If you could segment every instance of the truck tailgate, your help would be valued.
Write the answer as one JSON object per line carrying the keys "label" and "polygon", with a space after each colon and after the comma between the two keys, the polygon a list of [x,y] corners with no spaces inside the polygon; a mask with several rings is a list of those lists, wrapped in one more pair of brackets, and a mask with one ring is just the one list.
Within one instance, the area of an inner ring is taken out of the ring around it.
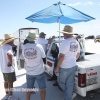
{"label": "truck tailgate", "polygon": [[88,91],[96,89],[100,87],[100,54],[91,54],[93,55],[88,55],[86,56],[84,61],[77,62],[78,65],[80,70],[86,69],[86,91]]}

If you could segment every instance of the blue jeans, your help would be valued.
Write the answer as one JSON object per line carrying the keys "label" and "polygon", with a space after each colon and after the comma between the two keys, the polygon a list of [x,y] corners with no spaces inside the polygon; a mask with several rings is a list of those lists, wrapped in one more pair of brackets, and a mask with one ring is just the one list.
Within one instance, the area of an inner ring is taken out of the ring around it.
{"label": "blue jeans", "polygon": [[45,76],[43,72],[42,74],[38,75],[26,75],[27,83],[27,88],[32,89],[34,85],[35,81],[36,80],[38,84],[40,89],[45,89],[46,87]]}
{"label": "blue jeans", "polygon": [[53,72],[54,74],[54,70],[56,67],[58,62],[58,58],[55,58],[54,67]]}
{"label": "blue jeans", "polygon": [[71,100],[74,86],[74,83],[75,73],[78,67],[77,65],[71,68],[60,68],[60,70],[58,78],[58,83],[60,87],[61,87],[64,92],[64,100]]}

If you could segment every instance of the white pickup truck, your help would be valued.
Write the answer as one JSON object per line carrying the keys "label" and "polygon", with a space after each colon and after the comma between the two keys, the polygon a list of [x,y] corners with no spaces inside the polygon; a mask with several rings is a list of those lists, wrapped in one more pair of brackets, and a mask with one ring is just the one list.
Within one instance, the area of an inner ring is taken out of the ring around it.
{"label": "white pickup truck", "polygon": [[[81,50],[81,55],[78,61],[77,62],[78,68],[75,74],[75,84],[74,91],[78,94],[84,97],[86,96],[87,92],[92,90],[100,88],[100,56],[99,54],[85,53],[84,37],[83,35],[77,35],[77,38],[79,42]],[[60,42],[59,39],[59,38],[55,40],[49,45],[48,44],[48,49],[47,47],[48,51],[46,57],[45,72],[49,74],[51,77],[53,74],[53,72],[55,59],[51,51],[54,50],[55,52],[56,45],[59,49],[59,45],[63,39],[63,38],[64,37],[60,38]],[[20,45],[23,43],[20,44],[20,41],[17,49],[17,63],[18,69],[20,69],[24,68],[24,61],[22,60],[20,60],[21,49],[22,49]],[[88,55],[85,55],[86,54]]]}

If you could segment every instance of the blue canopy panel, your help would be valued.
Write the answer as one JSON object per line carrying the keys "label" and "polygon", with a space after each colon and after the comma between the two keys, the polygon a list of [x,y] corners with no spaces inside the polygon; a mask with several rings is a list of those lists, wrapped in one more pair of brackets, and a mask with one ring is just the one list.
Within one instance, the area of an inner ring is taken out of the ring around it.
{"label": "blue canopy panel", "polygon": [[54,23],[59,22],[63,24],[71,24],[81,22],[85,22],[91,20],[89,19],[88,19],[84,20],[86,19],[82,20],[80,18],[80,20],[69,18],[62,16],[59,18],[56,16],[52,16],[54,17],[49,18],[51,17],[47,18],[44,19],[44,18],[39,19],[35,18],[37,19],[30,17],[32,18],[26,18],[32,22],[36,22],[47,23]]}
{"label": "blue canopy panel", "polygon": [[56,3],[58,4],[53,4],[53,5],[38,12],[26,18],[27,19],[33,22],[48,23],[52,23],[59,22],[63,24],[70,24],[74,23],[83,22],[89,21],[94,19],[96,19],[92,17],[77,10],[71,7],[61,3],[61,2]]}

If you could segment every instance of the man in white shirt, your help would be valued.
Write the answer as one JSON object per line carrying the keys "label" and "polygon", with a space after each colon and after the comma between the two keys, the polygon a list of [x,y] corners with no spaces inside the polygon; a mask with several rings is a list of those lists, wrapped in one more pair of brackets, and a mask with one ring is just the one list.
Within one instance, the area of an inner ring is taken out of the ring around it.
{"label": "man in white shirt", "polygon": [[39,35],[39,37],[36,41],[36,43],[41,44],[45,52],[46,52],[47,44],[48,44],[48,40],[45,39],[46,34],[43,32],[42,31]]}
{"label": "man in white shirt", "polygon": [[[46,34],[43,32],[42,31],[39,35],[39,37],[36,41],[36,43],[41,44],[46,54],[47,52],[47,45],[51,43],[54,38],[55,40],[55,36],[52,36],[52,38],[48,40],[46,39],[45,38]],[[45,65],[46,63],[46,58],[43,58],[43,61]]]}
{"label": "man in white shirt", "polygon": [[[30,31],[27,37],[25,38],[30,42],[28,43],[24,45],[23,44],[22,54],[23,58],[25,61],[26,76],[27,82],[27,89],[33,89],[34,84],[35,80],[37,81],[40,89],[40,92],[41,100],[45,100],[46,91],[45,90],[46,86],[44,72],[44,67],[42,58],[45,58],[46,57],[45,54],[43,47],[39,44],[36,44],[35,41],[36,40],[38,36],[36,35],[35,31]],[[30,90],[31,91],[26,91],[26,99],[29,100],[30,100],[31,94],[32,91]]]}
{"label": "man in white shirt", "polygon": [[62,42],[59,48],[59,54],[57,66],[55,69],[55,73],[58,73],[59,71],[58,81],[59,85],[62,89],[64,92],[64,100],[72,100],[72,97],[74,85],[74,81],[75,71],[77,70],[76,59],[78,59],[78,58],[80,54],[80,48],[78,43],[77,40],[76,41],[73,37],[73,28],[71,26],[67,25],[65,26],[63,31],[60,32],[63,33],[64,37],[65,40],[63,41]]}
{"label": "man in white shirt", "polygon": [[47,47],[48,46],[46,45],[51,43],[54,38],[55,40],[55,36],[54,36],[49,40],[45,39],[46,34],[43,32],[42,31],[39,35],[39,37],[36,41],[36,43],[41,44],[46,54]]}
{"label": "man in white shirt", "polygon": [[4,81],[4,86],[6,93],[5,100],[19,100],[19,98],[14,97],[13,94],[12,90],[13,88],[13,82],[17,81],[16,80],[15,71],[15,64],[14,57],[12,49],[12,45],[14,45],[14,40],[18,38],[13,37],[11,34],[6,34],[4,35],[5,39],[1,44],[0,51],[0,56],[1,54],[0,60],[1,72],[3,73]]}

